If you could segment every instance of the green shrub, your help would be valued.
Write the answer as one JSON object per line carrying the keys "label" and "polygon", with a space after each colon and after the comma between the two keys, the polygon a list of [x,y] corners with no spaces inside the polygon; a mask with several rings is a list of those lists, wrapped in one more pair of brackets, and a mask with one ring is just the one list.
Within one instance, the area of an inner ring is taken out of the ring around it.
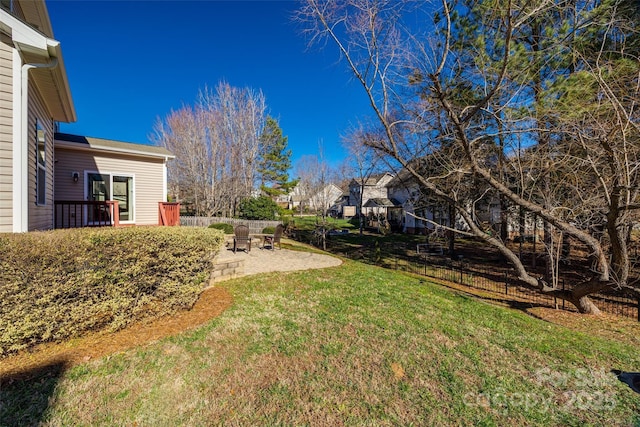
{"label": "green shrub", "polygon": [[265,227],[262,231],[263,234],[274,234],[275,232],[275,227],[269,226],[270,227]]}
{"label": "green shrub", "polygon": [[221,230],[226,234],[233,234],[234,232],[234,228],[231,224],[223,223],[215,223],[209,225],[208,228],[210,228],[214,229]]}
{"label": "green shrub", "polygon": [[281,208],[270,198],[266,196],[261,196],[256,198],[248,198],[243,200],[240,205],[241,218],[251,220],[275,220]]}
{"label": "green shrub", "polygon": [[348,223],[353,227],[355,228],[359,228],[360,226],[360,218],[357,216],[355,216],[348,219]]}
{"label": "green shrub", "polygon": [[137,320],[168,315],[192,306],[203,289],[211,271],[213,258],[222,245],[223,237],[221,231],[186,227],[127,227],[123,228],[80,229],[0,235],[0,301],[0,356],[47,341],[60,341],[93,330],[118,330]]}

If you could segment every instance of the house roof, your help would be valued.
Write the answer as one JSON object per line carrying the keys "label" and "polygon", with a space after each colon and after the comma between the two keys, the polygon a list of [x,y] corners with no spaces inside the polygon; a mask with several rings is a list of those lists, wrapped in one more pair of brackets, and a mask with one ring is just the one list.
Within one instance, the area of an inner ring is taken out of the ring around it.
{"label": "house roof", "polygon": [[[392,176],[394,175],[388,172],[384,172],[384,173],[373,175],[364,179],[364,185],[367,186],[375,186],[386,176],[394,177]],[[360,185],[363,180],[362,178],[353,178],[350,183],[349,185],[351,186],[355,184],[356,185]]]}
{"label": "house roof", "polygon": [[403,205],[397,201],[396,199],[383,198],[370,198],[364,205],[364,207],[399,207]]}
{"label": "house roof", "polygon": [[25,72],[29,73],[33,82],[42,95],[45,104],[54,120],[62,122],[76,122],[76,114],[70,90],[59,41],[54,40],[48,13],[44,2],[19,2],[25,20],[19,18],[3,9],[0,9],[0,32],[10,37],[15,47],[19,52],[25,64],[49,64],[54,66],[50,68],[35,68]]}
{"label": "house roof", "polygon": [[405,168],[402,168],[386,185],[387,187],[406,186],[415,183],[416,181],[415,177]]}
{"label": "house roof", "polygon": [[86,150],[135,155],[145,157],[170,159],[176,157],[169,151],[163,147],[110,140],[62,133],[56,133],[54,139],[54,148],[63,148],[77,150]]}

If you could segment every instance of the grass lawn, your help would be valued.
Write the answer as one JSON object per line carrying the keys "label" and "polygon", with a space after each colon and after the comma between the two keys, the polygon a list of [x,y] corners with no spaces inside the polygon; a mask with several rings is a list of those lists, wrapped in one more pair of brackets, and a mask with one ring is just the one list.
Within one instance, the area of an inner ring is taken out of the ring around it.
{"label": "grass lawn", "polygon": [[[323,220],[320,217],[313,215],[307,216],[294,216],[291,220],[296,229],[301,230],[313,230],[318,222]],[[355,229],[354,225],[345,219],[339,219],[330,217],[326,217],[325,220],[327,225],[332,228],[339,229]]]}
{"label": "grass lawn", "polygon": [[228,310],[200,329],[42,377],[0,386],[0,425],[137,425],[141,426],[206,425],[572,425],[633,425],[639,423],[640,397],[608,373],[612,367],[629,370],[640,367],[637,334],[614,338],[592,336],[536,319],[521,312],[494,306],[414,277],[347,260],[340,268],[253,276],[222,283],[236,300]]}

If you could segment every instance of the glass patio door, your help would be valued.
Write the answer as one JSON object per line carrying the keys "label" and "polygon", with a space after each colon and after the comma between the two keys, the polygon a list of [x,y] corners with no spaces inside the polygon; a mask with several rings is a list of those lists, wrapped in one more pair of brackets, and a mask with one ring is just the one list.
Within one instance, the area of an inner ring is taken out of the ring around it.
{"label": "glass patio door", "polygon": [[[93,172],[87,174],[87,200],[92,201],[118,201],[119,222],[134,222],[134,177],[125,175],[109,173],[99,173]],[[89,223],[94,225],[103,224],[107,221],[111,222],[110,211],[103,205],[90,208],[87,216]]]}
{"label": "glass patio door", "polygon": [[[87,174],[87,200],[92,201],[97,201],[102,202],[111,200],[110,181],[110,177],[108,174],[92,173]],[[104,205],[90,205],[88,208],[87,217],[88,223],[96,225],[109,223],[111,220],[108,208]]]}

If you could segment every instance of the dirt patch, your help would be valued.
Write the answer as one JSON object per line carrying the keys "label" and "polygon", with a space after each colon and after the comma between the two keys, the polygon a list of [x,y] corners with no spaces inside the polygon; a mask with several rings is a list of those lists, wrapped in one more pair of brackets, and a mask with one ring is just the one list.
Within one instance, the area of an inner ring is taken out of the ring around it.
{"label": "dirt patch", "polygon": [[180,312],[173,316],[156,319],[148,322],[135,324],[123,330],[113,333],[99,332],[75,339],[60,343],[48,343],[37,346],[30,350],[0,360],[0,383],[7,382],[36,375],[51,366],[61,365],[67,368],[73,365],[156,341],[162,338],[195,328],[218,316],[232,304],[233,298],[226,289],[219,287],[211,287],[203,292],[194,306],[191,310]]}

